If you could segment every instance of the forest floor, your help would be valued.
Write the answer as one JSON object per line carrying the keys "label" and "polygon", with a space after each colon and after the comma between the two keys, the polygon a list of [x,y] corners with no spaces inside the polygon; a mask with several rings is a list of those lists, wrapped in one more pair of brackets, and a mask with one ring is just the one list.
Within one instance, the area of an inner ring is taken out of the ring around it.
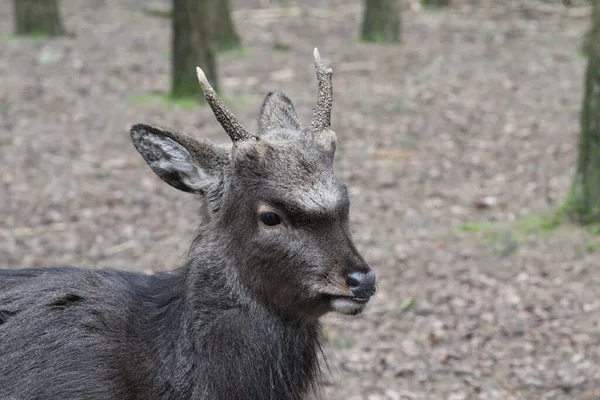
{"label": "forest floor", "polygon": [[[334,72],[335,99],[332,125],[338,136],[337,173],[352,189],[352,223],[357,246],[378,274],[379,292],[365,313],[355,318],[332,315],[325,318],[330,371],[323,383],[324,399],[516,399],[600,399],[600,238],[573,225],[556,223],[544,214],[560,205],[568,191],[575,159],[585,59],[579,49],[589,21],[585,7],[567,10],[556,1],[453,1],[452,8],[422,11],[413,1],[405,1],[401,46],[357,43],[362,3],[356,0],[262,1],[233,0],[234,19],[246,47],[219,56],[221,82],[225,100],[245,124],[252,126],[265,93],[277,89],[289,94],[304,121],[309,119],[317,90],[311,51],[316,45]],[[168,186],[154,175],[130,143],[128,128],[136,122],[157,124],[218,141],[227,140],[208,107],[162,101],[159,94],[169,90],[170,20],[145,13],[147,7],[167,8],[169,1],[118,0],[61,0],[64,23],[73,36],[50,40],[13,38],[11,1],[0,3],[0,265],[9,268],[64,264],[148,271],[170,269],[184,262],[197,222],[195,199]]]}

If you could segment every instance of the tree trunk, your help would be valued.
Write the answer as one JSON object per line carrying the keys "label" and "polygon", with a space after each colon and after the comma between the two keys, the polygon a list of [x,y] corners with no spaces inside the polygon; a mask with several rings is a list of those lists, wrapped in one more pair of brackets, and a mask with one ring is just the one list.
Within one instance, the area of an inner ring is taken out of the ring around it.
{"label": "tree trunk", "polygon": [[213,35],[213,10],[214,0],[173,0],[172,35],[172,79],[171,96],[175,98],[182,98],[191,97],[203,99],[202,92],[196,76],[196,66],[202,68],[213,87],[218,91],[218,86],[214,36]]}
{"label": "tree trunk", "polygon": [[215,2],[216,14],[214,19],[215,23],[215,34],[218,51],[224,51],[234,49],[240,47],[240,39],[236,31],[233,23],[229,4],[229,0],[212,0]]}
{"label": "tree trunk", "polygon": [[450,0],[421,0],[421,5],[424,7],[442,7],[450,5]]}
{"label": "tree trunk", "polygon": [[15,35],[34,35],[57,36],[64,35],[66,32],[62,23],[58,4],[58,0],[14,0],[15,30]]}
{"label": "tree trunk", "polygon": [[369,42],[386,43],[396,43],[400,41],[400,13],[399,0],[365,0],[365,5],[361,33],[361,40]]}
{"label": "tree trunk", "polygon": [[[600,25],[599,27],[593,20],[591,26],[585,34],[583,42],[581,48],[581,50],[584,55],[589,57],[592,51],[593,41],[595,37],[597,39],[598,35],[597,31],[600,29]],[[600,3],[592,0],[593,12],[594,14],[598,9],[600,7]],[[565,5],[570,6],[570,3]]]}
{"label": "tree trunk", "polygon": [[600,0],[594,0],[594,7],[588,52],[588,62],[585,79],[585,89],[581,113],[578,158],[574,179],[569,196],[565,204],[565,211],[578,222],[583,224],[592,223],[600,223]]}

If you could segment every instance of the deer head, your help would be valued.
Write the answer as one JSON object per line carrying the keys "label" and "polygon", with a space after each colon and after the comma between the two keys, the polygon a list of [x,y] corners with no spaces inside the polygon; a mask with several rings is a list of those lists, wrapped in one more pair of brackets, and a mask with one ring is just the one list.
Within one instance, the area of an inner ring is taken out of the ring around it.
{"label": "deer head", "polygon": [[[197,68],[197,75],[207,101],[221,125],[232,141],[231,145],[221,146],[195,139],[189,136],[146,125],[134,125],[131,130],[132,141],[153,171],[166,182],[177,189],[204,196],[211,219],[203,230],[212,232],[212,243],[219,241],[228,251],[219,257],[231,259],[226,264],[233,266],[235,278],[241,287],[268,307],[281,314],[293,316],[319,316],[329,311],[351,314],[359,314],[375,291],[375,275],[354,246],[348,224],[349,200],[347,188],[336,176],[333,169],[336,135],[330,128],[332,100],[332,69],[324,67],[316,48],[314,56],[319,88],[316,108],[309,128],[302,125],[290,100],[282,92],[268,93],[261,108],[257,134],[250,133],[225,106],[209,83],[201,69]],[[200,244],[200,251],[210,251],[210,244]]]}

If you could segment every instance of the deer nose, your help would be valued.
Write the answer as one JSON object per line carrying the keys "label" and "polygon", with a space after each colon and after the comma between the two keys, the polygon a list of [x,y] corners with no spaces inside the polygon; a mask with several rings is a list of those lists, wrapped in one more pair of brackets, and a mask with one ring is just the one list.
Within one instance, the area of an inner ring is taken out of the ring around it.
{"label": "deer nose", "polygon": [[367,273],[361,272],[355,272],[348,274],[346,280],[351,292],[356,299],[367,300],[375,293],[376,289],[375,283],[376,281],[376,275],[372,270]]}

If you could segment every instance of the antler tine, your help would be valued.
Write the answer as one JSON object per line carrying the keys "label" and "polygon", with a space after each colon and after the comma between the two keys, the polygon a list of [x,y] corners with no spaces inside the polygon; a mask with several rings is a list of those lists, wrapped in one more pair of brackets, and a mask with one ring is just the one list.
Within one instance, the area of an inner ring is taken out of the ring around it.
{"label": "antler tine", "polygon": [[210,106],[216,118],[229,136],[233,142],[254,138],[255,136],[245,129],[229,109],[224,104],[210,84],[201,68],[197,67],[196,70],[198,79],[203,91],[206,100]]}
{"label": "antler tine", "polygon": [[314,110],[311,125],[311,130],[314,132],[318,132],[330,127],[330,120],[333,97],[332,74],[332,68],[325,68],[325,67],[320,57],[319,51],[316,47],[313,52],[314,60],[318,82],[318,89],[317,104]]}

